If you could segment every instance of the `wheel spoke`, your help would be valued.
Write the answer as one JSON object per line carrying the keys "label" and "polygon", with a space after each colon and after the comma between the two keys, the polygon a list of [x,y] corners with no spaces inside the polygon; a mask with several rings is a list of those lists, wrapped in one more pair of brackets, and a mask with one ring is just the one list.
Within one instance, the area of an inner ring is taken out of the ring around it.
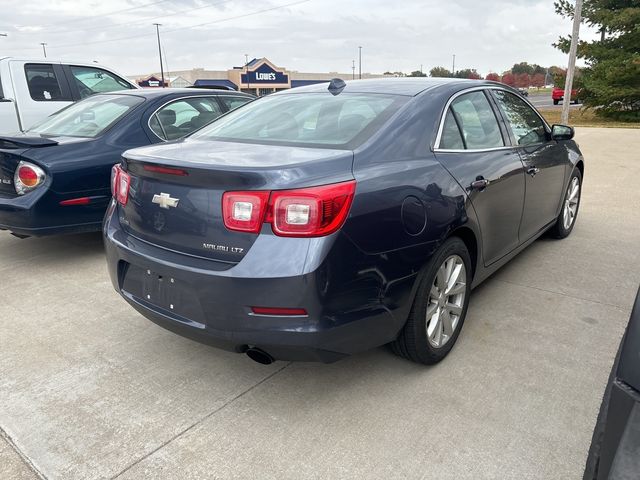
{"label": "wheel spoke", "polygon": [[430,303],[427,308],[426,313],[426,319],[428,323],[432,318],[435,313],[437,313],[438,308],[438,304],[436,303]]}
{"label": "wheel spoke", "polygon": [[461,262],[460,264],[455,264],[455,265],[448,279],[447,286],[445,292],[446,295],[450,295],[451,291],[459,280],[464,266]]}
{"label": "wheel spoke", "polygon": [[439,289],[441,290],[445,288],[446,284],[447,274],[446,276],[445,264],[441,265],[437,272],[437,274],[436,281]]}
{"label": "wheel spoke", "polygon": [[462,306],[456,305],[458,304],[447,303],[446,308],[449,314],[459,315],[458,316],[462,313]]}
{"label": "wheel spoke", "polygon": [[439,297],[440,292],[438,288],[435,284],[433,284],[430,291],[430,299],[437,301]]}
{"label": "wheel spoke", "polygon": [[576,200],[577,202],[577,196],[579,191],[579,187],[577,184],[573,184],[571,190],[570,189],[569,200],[571,201]]}
{"label": "wheel spoke", "polygon": [[447,295],[451,296],[466,292],[466,283],[462,282],[457,282],[447,293]]}
{"label": "wheel spoke", "polygon": [[446,309],[443,309],[441,316],[442,326],[443,333],[448,337],[451,337],[453,334],[453,330],[452,319],[449,313]]}

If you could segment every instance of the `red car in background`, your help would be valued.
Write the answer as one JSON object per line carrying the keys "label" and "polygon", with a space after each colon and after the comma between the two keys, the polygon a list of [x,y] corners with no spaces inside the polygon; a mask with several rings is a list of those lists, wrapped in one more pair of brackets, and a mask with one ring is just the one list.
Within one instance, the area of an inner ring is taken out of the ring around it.
{"label": "red car in background", "polygon": [[[564,92],[564,87],[562,88],[558,87],[554,87],[552,93],[553,105],[557,105],[563,100]],[[577,89],[572,89],[571,94],[571,99],[576,103],[580,103],[577,97],[578,93]]]}

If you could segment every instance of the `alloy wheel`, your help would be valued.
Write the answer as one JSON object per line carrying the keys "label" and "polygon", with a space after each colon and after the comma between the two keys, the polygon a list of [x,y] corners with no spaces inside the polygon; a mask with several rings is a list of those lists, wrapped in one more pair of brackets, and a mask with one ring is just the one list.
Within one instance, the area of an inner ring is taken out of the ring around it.
{"label": "alloy wheel", "polygon": [[563,225],[565,230],[569,230],[575,220],[577,213],[580,196],[580,183],[578,178],[574,177],[570,183],[568,188],[563,211]]}
{"label": "alloy wheel", "polygon": [[453,336],[460,322],[467,290],[466,279],[466,269],[462,258],[457,255],[450,255],[438,269],[429,294],[429,299],[426,311],[426,330],[429,343],[434,347],[439,348],[445,345]]}

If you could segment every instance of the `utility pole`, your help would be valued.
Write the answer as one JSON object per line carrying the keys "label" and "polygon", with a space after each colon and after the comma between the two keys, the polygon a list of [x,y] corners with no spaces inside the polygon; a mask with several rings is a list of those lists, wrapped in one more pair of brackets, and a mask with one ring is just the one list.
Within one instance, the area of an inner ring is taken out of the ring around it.
{"label": "utility pole", "polygon": [[452,71],[452,75],[455,75],[455,59],[456,55],[454,54],[453,54]]}
{"label": "utility pole", "polygon": [[581,16],[583,0],[576,0],[573,26],[569,56],[569,61],[566,78],[561,119],[561,124],[567,124],[569,120],[569,111],[571,99],[571,93],[573,85],[573,81],[575,72],[575,67],[579,37],[579,31],[582,18]]}
{"label": "utility pole", "polygon": [[162,88],[166,87],[165,86],[164,67],[163,68],[162,52],[160,39],[159,28],[162,24],[157,23],[153,23],[156,27],[159,56],[160,61],[161,75]]}
{"label": "utility pole", "polygon": [[46,47],[47,43],[43,42],[41,42],[40,45],[42,45],[44,54],[44,57],[47,58]]}
{"label": "utility pole", "polygon": [[355,79],[355,60],[356,59],[352,60],[352,79]]}
{"label": "utility pole", "polygon": [[420,73],[422,77],[423,71],[423,64],[420,64]]}
{"label": "utility pole", "polygon": [[360,46],[358,47],[359,51],[359,79],[362,79],[362,46]]}
{"label": "utility pole", "polygon": [[245,54],[245,66],[246,70],[247,86],[247,90],[251,89],[250,88],[249,74],[248,65],[249,65],[248,58],[249,54]]}

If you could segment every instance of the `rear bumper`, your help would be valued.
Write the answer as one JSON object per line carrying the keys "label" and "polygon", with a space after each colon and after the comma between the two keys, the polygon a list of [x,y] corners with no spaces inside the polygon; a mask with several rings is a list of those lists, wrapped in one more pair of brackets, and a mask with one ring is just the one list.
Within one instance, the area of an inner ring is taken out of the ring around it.
{"label": "rear bumper", "polygon": [[[135,238],[123,231],[113,207],[108,209],[103,228],[109,273],[114,287],[138,312],[158,325],[188,338],[230,351],[243,352],[250,347],[258,347],[280,360],[333,362],[343,357],[385,344],[394,339],[403,323],[380,300],[380,290],[366,277],[361,281],[351,276],[344,264],[347,257],[357,265],[359,253],[355,249],[345,252],[349,242],[339,234],[321,239],[300,239],[264,238],[253,245],[249,254],[237,264],[229,264],[183,255],[154,246]],[[251,314],[251,306],[303,308],[308,312],[308,316],[273,316]],[[259,267],[252,261],[259,258],[270,260]],[[273,241],[283,241],[282,247],[274,249]]]}
{"label": "rear bumper", "polygon": [[[0,230],[8,230],[18,235],[29,236],[42,236],[59,234],[91,232],[100,230],[104,211],[104,201],[101,205],[61,207],[58,205],[60,198],[52,193],[46,188],[42,188],[22,196],[10,197],[0,196]],[[83,214],[77,215],[78,209],[83,209]],[[87,214],[88,207],[92,210]]]}

